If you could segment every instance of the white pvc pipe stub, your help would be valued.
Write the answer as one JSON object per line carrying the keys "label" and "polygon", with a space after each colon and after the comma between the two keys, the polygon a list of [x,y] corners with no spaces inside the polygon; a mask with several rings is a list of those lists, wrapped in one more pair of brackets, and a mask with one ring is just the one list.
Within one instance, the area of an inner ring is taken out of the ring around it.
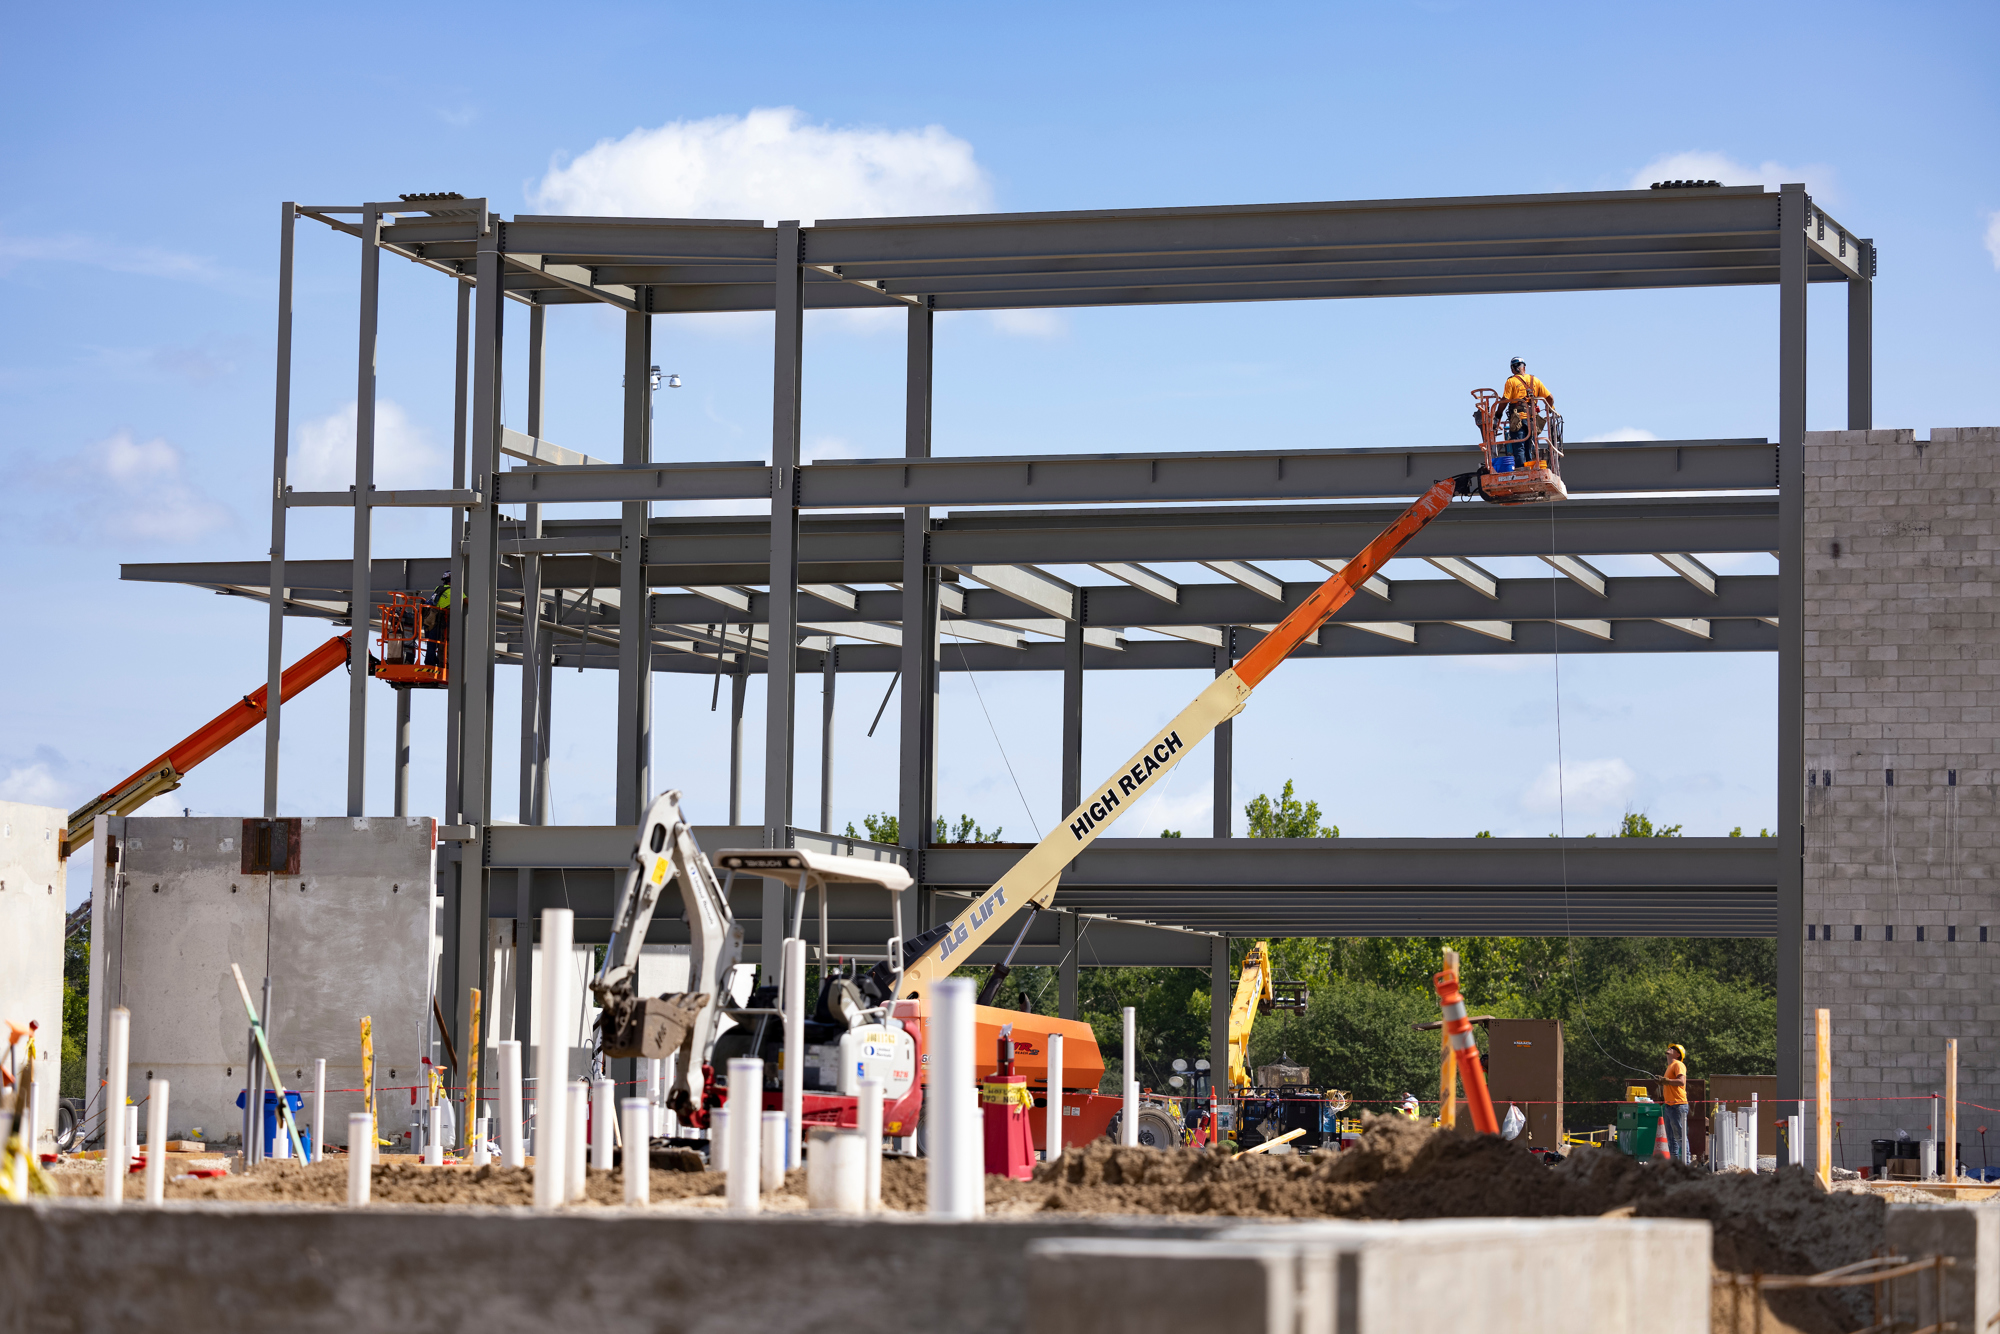
{"label": "white pvc pipe stub", "polygon": [[350,1206],[361,1206],[369,1203],[371,1178],[370,1168],[373,1125],[371,1116],[367,1112],[350,1113],[348,1120],[348,1188],[347,1201]]}
{"label": "white pvc pipe stub", "polygon": [[649,1202],[650,1166],[649,1126],[652,1105],[650,1099],[643,1097],[622,1099],[624,1149],[623,1154],[623,1171],[624,1203],[628,1205],[643,1205]]}
{"label": "white pvc pipe stub", "polygon": [[762,1103],[763,1062],[756,1058],[732,1058],[728,1064],[728,1105],[732,1110],[726,1139],[727,1167],[726,1198],[728,1209],[738,1212],[757,1212],[761,1206],[761,1119],[758,1113]]}

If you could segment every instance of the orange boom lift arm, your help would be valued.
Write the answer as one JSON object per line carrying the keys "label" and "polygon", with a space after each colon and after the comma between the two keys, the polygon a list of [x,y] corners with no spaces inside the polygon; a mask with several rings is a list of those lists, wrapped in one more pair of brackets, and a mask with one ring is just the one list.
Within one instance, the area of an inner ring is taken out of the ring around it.
{"label": "orange boom lift arm", "polygon": [[1483,471],[1448,478],[1433,485],[1341,571],[1325,581],[1232,668],[1221,674],[1117,773],[1026,854],[1005,876],[955,919],[909,942],[903,992],[924,1001],[932,983],[947,976],[1022,907],[1045,908],[1052,903],[1063,869],[1133,802],[1158,786],[1166,774],[1213,729],[1242,710],[1255,687],[1328,620],[1413,537],[1447,508],[1455,496],[1482,495]]}
{"label": "orange boom lift arm", "polygon": [[[91,840],[95,815],[108,813],[130,814],[154,797],[177,788],[190,770],[266,719],[268,685],[256,689],[114,787],[71,812],[60,855],[65,858]],[[332,638],[282,672],[280,698],[284,703],[347,662],[351,633]]]}

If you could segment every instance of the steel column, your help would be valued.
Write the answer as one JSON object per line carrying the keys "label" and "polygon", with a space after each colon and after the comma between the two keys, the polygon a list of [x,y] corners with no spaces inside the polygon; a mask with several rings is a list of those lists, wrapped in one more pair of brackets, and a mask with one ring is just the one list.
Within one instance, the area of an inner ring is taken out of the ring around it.
{"label": "steel column", "polygon": [[[645,568],[648,544],[649,504],[641,502],[623,504],[620,537],[619,676],[616,757],[616,823],[637,825],[650,788],[651,622]],[[628,312],[625,322],[623,461],[629,466],[651,462],[650,416],[651,316]]]}
{"label": "steel column", "polygon": [[1083,721],[1084,647],[1082,609],[1078,608],[1078,619],[1064,623],[1062,694],[1061,783],[1059,814],[1066,815],[1081,804],[1081,754]]}
{"label": "steel column", "polygon": [[1777,881],[1777,1097],[1789,1101],[1803,1096],[1806,1011],[1803,990],[1804,905],[1803,900],[1804,561],[1803,557],[1804,447],[1807,400],[1807,246],[1804,228],[1807,200],[1803,185],[1785,185],[1780,193],[1779,546],[1777,777],[1777,835],[1779,850]]}
{"label": "steel column", "polygon": [[1209,1074],[1216,1107],[1220,1107],[1231,1102],[1233,1091],[1229,1076],[1229,1056],[1228,1043],[1231,1000],[1230,957],[1230,938],[1224,934],[1212,939],[1210,967],[1211,976]]}
{"label": "steel column", "polygon": [[353,569],[349,606],[350,620],[347,812],[349,816],[364,816],[366,754],[365,750],[370,622],[372,609],[370,523],[373,484],[380,259],[378,211],[370,207],[362,212],[353,517]]}
{"label": "steel column", "polygon": [[[1213,759],[1212,796],[1213,800],[1212,837],[1233,838],[1233,719],[1219,724],[1212,733]],[[1225,643],[1215,650],[1215,676],[1219,678],[1233,665],[1236,635],[1234,626],[1226,626],[1222,628]]]}
{"label": "steel column", "polygon": [[743,760],[743,721],[747,688],[747,675],[743,669],[747,664],[747,652],[739,659],[738,670],[730,679],[729,764],[729,825],[738,826],[742,824]]}
{"label": "steel column", "polygon": [[[796,221],[784,221],[776,228],[774,270],[774,336],[768,642],[764,793],[762,817],[765,847],[785,845],[794,792],[797,612],[800,517],[797,502],[800,432],[803,313],[800,228]],[[775,939],[767,918],[765,968],[776,977]]]}
{"label": "steel column", "polygon": [[1074,1020],[1077,1016],[1079,973],[1078,948],[1078,916],[1074,911],[1058,911],[1058,942],[1060,961],[1058,966],[1059,1006],[1058,1018]]}
{"label": "steel column", "polygon": [[1873,372],[1872,349],[1872,277],[1876,262],[1875,242],[1869,239],[1857,242],[1862,251],[1858,257],[1859,265],[1868,278],[1847,280],[1848,324],[1847,332],[1848,384],[1847,430],[1872,430]]}
{"label": "steel column", "polygon": [[[928,925],[923,912],[924,850],[930,838],[935,800],[935,752],[937,709],[938,594],[935,573],[929,563],[929,509],[921,505],[904,508],[901,539],[902,626],[899,758],[898,841],[908,854],[907,864],[916,882],[905,894],[903,916],[905,933],[913,936]],[[905,458],[930,458],[933,384],[933,314],[928,308],[912,307],[907,316]]]}
{"label": "steel column", "polygon": [[[520,700],[521,726],[517,820],[524,824],[540,823],[535,814],[540,785],[541,763],[545,746],[541,680],[545,670],[541,625],[541,564],[539,554],[529,550],[518,557],[522,588],[521,669]],[[527,369],[527,434],[539,440],[543,435],[546,308],[538,303],[530,308]],[[539,539],[543,533],[540,504],[530,503],[525,507],[524,538]]]}
{"label": "steel column", "polygon": [[[556,636],[545,631],[539,637],[539,663],[536,677],[539,696],[538,712],[541,723],[536,771],[537,780],[528,823],[543,825],[549,823],[551,804],[550,758],[552,739],[552,683],[556,664],[555,645]],[[561,624],[563,594],[558,590],[551,598],[551,624]]]}
{"label": "steel column", "polygon": [[[462,764],[465,696],[460,634],[450,633],[446,646],[447,681],[446,702],[445,789],[442,818],[445,823],[461,823],[463,806]],[[453,489],[466,487],[468,422],[470,403],[471,285],[461,280],[457,284],[457,306],[454,403]],[[462,591],[465,585],[464,546],[468,530],[466,518],[450,510],[448,558],[455,587]]]}
{"label": "steel column", "polygon": [[283,627],[285,600],[286,503],[292,358],[292,306],[296,209],[293,201],[282,204],[275,392],[267,666],[267,710],[264,776],[264,818],[277,818],[278,798]]}
{"label": "steel column", "polygon": [[[477,286],[473,327],[469,452],[470,482],[485,502],[469,511],[464,580],[454,593],[452,646],[459,658],[453,671],[464,676],[462,744],[463,819],[483,829],[492,822],[494,691],[499,516],[492,489],[500,458],[504,316],[502,226],[496,223],[480,240],[476,262]],[[448,998],[454,1033],[463,1036],[469,1028],[469,988],[483,984],[489,876],[476,843],[463,846],[446,905],[446,940],[439,988]]]}
{"label": "steel column", "polygon": [[827,635],[823,662],[823,687],[820,774],[820,828],[822,832],[833,833],[832,797],[835,711],[838,649],[832,635]]}
{"label": "steel column", "polygon": [[393,814],[398,817],[408,817],[409,767],[411,752],[411,691],[408,686],[394,688],[395,710],[393,776]]}

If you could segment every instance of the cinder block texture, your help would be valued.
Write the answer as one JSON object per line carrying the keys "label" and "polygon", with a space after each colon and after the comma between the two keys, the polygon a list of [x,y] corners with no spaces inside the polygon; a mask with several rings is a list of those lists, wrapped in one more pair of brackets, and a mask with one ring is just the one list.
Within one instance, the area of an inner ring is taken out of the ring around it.
{"label": "cinder block texture", "polygon": [[[1992,875],[2000,828],[1995,783],[2000,771],[2000,653],[1996,653],[1995,560],[2000,538],[1993,516],[2000,428],[1935,428],[1927,442],[1908,430],[1808,433],[1805,464],[1805,920],[1805,1070],[1812,1071],[1812,1010],[1832,1011],[1834,1116],[1842,1123],[1837,1151],[1849,1166],[1868,1163],[1868,1140],[1929,1132],[1931,1094],[1943,1090],[1944,1042],[1958,1038],[1961,1102],[2000,1106],[2000,889]],[[1963,1108],[1959,1138],[1977,1163],[1976,1109]]]}
{"label": "cinder block texture", "polygon": [[[36,1128],[38,1137],[53,1134],[56,1091],[60,1081],[63,1009],[62,980],[65,906],[64,881],[57,848],[68,817],[58,808],[0,801],[0,1023],[37,1024],[35,1080],[44,1081],[41,1123]],[[25,1057],[25,1045],[16,1052],[16,1060]],[[44,1151],[53,1151],[52,1143],[44,1142]]]}
{"label": "cinder block texture", "polygon": [[[298,876],[241,873],[241,818],[102,818],[93,845],[93,936],[89,1063],[92,1091],[101,1088],[109,1010],[121,1003],[132,1012],[129,1071],[133,1098],[143,1097],[149,1074],[171,1081],[170,1133],[178,1137],[197,1127],[211,1140],[242,1132],[237,1096],[247,1085],[248,1023],[229,965],[238,964],[260,1009],[262,980],[272,979],[268,1037],[284,1083],[304,1089],[318,1057],[327,1059],[330,1090],[354,1090],[361,1086],[360,1019],[372,1019],[380,1126],[393,1139],[410,1111],[410,1095],[385,1091],[421,1082],[421,1058],[431,1054],[430,1001],[436,945],[433,824],[428,818],[326,817],[302,821]],[[347,1114],[363,1109],[359,1093],[330,1092],[326,1107],[330,1143],[345,1143]],[[121,854],[115,869],[106,862],[113,837]]]}
{"label": "cinder block texture", "polygon": [[1893,1309],[1883,1315],[1906,1321],[1905,1328],[1926,1327],[1943,1318],[1962,1330],[1988,1330],[2000,1317],[2000,1212],[1990,1206],[1946,1205],[1893,1205],[1889,1211],[1885,1237],[1892,1252],[1916,1259],[1941,1254],[1955,1258],[1956,1264],[1944,1272],[1942,1312],[1940,1317],[1935,1278],[1928,1275],[1897,1281],[1893,1294]]}
{"label": "cinder block texture", "polygon": [[[1631,1334],[1706,1334],[1709,1320],[1709,1290],[1702,1278],[1709,1274],[1713,1230],[1706,1221],[1590,1218],[1479,1218],[1387,1223],[1319,1223],[1237,1228],[1220,1233],[1219,1239],[1285,1242],[1334,1256],[1335,1334],[1406,1334],[1409,1330],[1459,1328],[1469,1323],[1498,1334],[1598,1334],[1609,1329]],[[1467,1294],[1477,1294],[1475,1311],[1466,1309]]]}

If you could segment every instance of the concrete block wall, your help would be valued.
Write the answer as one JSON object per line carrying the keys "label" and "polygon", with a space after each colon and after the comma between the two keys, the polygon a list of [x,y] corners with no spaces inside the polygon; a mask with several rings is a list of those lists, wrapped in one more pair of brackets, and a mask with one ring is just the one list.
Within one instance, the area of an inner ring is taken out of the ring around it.
{"label": "concrete block wall", "polygon": [[[2000,775],[2000,652],[1996,652],[1995,562],[2000,543],[1993,516],[2000,428],[1937,429],[1925,441],[1910,430],[1815,432],[1805,437],[1805,640],[1805,1070],[1812,1071],[1812,1011],[1831,1010],[1835,1109],[1847,1165],[1866,1164],[1870,1139],[1929,1133],[1931,1093],[1942,1090],[1945,1040],[1958,1039],[1960,1102],[2000,1108],[2000,890],[1992,871],[2000,824],[1995,784]],[[1973,1165],[1981,1162],[1975,1126],[1995,1117],[1961,1105],[1959,1136]]]}
{"label": "concrete block wall", "polygon": [[[121,1004],[131,1011],[129,1090],[134,1100],[145,1097],[148,1074],[170,1081],[170,1135],[199,1128],[211,1142],[242,1132],[236,1097],[247,1086],[248,1024],[229,966],[238,964],[256,1000],[266,975],[272,982],[268,1037],[285,1086],[308,1092],[302,1118],[309,1117],[314,1060],[328,1060],[328,1142],[344,1145],[348,1112],[361,1110],[361,1077],[359,1020],[372,1019],[380,1131],[391,1140],[404,1132],[412,1115],[409,1093],[388,1091],[421,1082],[421,1059],[434,1054],[430,1004],[438,947],[434,825],[429,819],[322,817],[302,820],[298,876],[241,873],[242,818],[100,817],[93,843],[93,935],[88,1087],[93,1118],[102,1102],[108,1011]],[[106,860],[112,837],[118,840],[121,874],[111,873]]]}
{"label": "concrete block wall", "polygon": [[[62,974],[65,907],[64,879],[57,848],[68,817],[61,809],[0,800],[0,1024],[37,1022],[35,1079],[42,1084],[42,1115],[36,1130],[45,1152],[50,1150],[61,1071],[63,1008]],[[25,1040],[15,1059],[25,1059]]]}

